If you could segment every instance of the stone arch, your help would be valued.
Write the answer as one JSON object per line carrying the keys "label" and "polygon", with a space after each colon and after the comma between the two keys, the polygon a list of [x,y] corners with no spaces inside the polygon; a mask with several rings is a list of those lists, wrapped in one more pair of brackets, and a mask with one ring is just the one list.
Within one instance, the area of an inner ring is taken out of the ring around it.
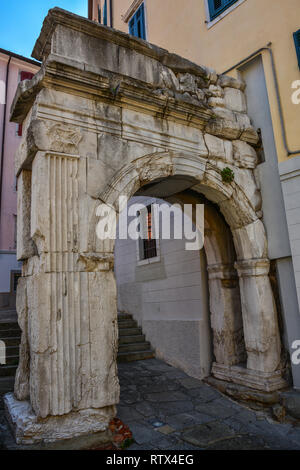
{"label": "stone arch", "polygon": [[[130,198],[143,186],[160,179],[176,176],[188,177],[194,179],[193,190],[204,195],[210,200],[218,205],[231,231],[237,258],[236,263],[216,263],[210,267],[210,279],[217,279],[226,286],[226,279],[234,281],[238,272],[247,360],[247,369],[238,370],[230,367],[238,363],[237,358],[243,357],[243,352],[228,356],[225,364],[216,364],[213,369],[214,374],[219,378],[242,382],[244,378],[235,377],[247,374],[251,371],[255,371],[265,375],[263,384],[258,385],[262,388],[271,386],[265,384],[274,372],[276,377],[273,381],[280,380],[281,343],[280,342],[276,308],[268,275],[270,262],[267,258],[267,241],[264,227],[255,210],[242,188],[234,181],[229,184],[223,183],[221,175],[221,171],[214,165],[201,158],[172,152],[163,152],[144,156],[134,160],[128,165],[124,166],[99,195],[99,201],[111,206],[118,212],[118,199],[121,194]],[[96,241],[95,251],[103,253],[113,253],[113,243],[107,244],[107,241]],[[248,381],[250,385],[259,379],[251,373]],[[214,245],[221,247],[220,241],[213,240]],[[94,227],[95,213],[93,219],[90,227]],[[234,309],[235,301],[231,299],[231,305]],[[235,339],[234,343],[240,343],[240,339]],[[219,253],[224,252],[220,247]],[[223,256],[219,255],[221,261]]]}
{"label": "stone arch", "polygon": [[[228,355],[228,363],[215,363],[212,371],[215,377],[265,391],[277,390],[285,386],[280,363],[280,345],[276,309],[268,275],[267,242],[260,211],[261,197],[254,177],[257,155],[253,147],[258,141],[258,136],[247,115],[242,81],[222,76],[168,52],[58,9],[49,12],[34,50],[34,57],[43,61],[41,70],[32,80],[20,83],[13,105],[12,120],[23,123],[23,137],[15,158],[18,181],[18,259],[23,261],[22,278],[17,291],[17,308],[24,349],[18,370],[14,396],[6,396],[5,403],[16,430],[18,442],[30,442],[68,438],[93,432],[107,431],[110,419],[115,416],[119,395],[119,387],[116,363],[117,337],[116,287],[113,269],[113,242],[96,240],[97,207],[102,201],[118,211],[117,202],[120,194],[131,196],[140,188],[159,179],[180,176],[189,178],[192,189],[218,205],[230,229],[237,259],[211,256],[211,280],[217,284],[227,284],[238,274],[247,362],[242,368]],[[228,166],[235,172],[234,182],[227,184],[222,181],[221,171]],[[213,233],[209,239],[211,252],[218,245],[223,255],[226,250]]]}

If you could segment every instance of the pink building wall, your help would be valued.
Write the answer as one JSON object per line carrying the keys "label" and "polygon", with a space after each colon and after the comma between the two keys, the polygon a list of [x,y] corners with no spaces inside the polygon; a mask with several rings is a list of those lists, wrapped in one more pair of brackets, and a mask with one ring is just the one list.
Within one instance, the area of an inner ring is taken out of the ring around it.
{"label": "pink building wall", "polygon": [[3,136],[3,120],[6,119],[6,124],[3,157],[3,166],[1,198],[0,229],[0,293],[10,291],[10,271],[20,269],[20,263],[17,263],[15,252],[15,232],[17,209],[17,199],[15,171],[14,168],[14,156],[22,138],[17,133],[17,124],[9,122],[10,109],[20,78],[21,72],[30,72],[34,74],[39,70],[38,62],[34,66],[34,62],[0,49],[0,73],[1,87],[3,90],[6,79],[7,69],[7,65],[10,59],[9,67],[7,95],[6,117],[4,113],[5,106],[0,97],[0,153],[2,148]]}

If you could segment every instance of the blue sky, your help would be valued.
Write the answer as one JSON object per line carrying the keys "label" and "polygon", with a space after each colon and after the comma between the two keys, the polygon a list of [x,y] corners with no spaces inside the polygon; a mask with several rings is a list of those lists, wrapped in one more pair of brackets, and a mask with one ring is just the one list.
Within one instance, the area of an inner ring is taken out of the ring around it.
{"label": "blue sky", "polygon": [[87,16],[88,0],[0,0],[0,48],[9,50],[13,52],[30,58],[35,42],[39,35],[43,20],[49,9],[57,6],[82,16]]}

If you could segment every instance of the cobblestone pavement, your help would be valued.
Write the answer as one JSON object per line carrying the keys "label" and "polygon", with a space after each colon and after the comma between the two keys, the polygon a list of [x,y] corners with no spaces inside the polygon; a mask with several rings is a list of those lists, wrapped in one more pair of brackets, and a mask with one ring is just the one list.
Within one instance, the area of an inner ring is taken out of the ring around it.
{"label": "cobblestone pavement", "polygon": [[121,389],[121,400],[118,409],[118,417],[128,425],[132,431],[135,442],[129,449],[160,450],[192,450],[201,449],[220,450],[224,449],[249,450],[274,449],[289,450],[300,450],[300,427],[295,427],[287,423],[279,424],[261,412],[255,412],[229,399],[213,388],[198,380],[189,377],[183,372],[156,359],[151,359],[132,363],[118,364]]}
{"label": "cobblestone pavement", "polygon": [[[118,417],[131,428],[135,442],[128,450],[195,450],[199,449],[220,450],[259,450],[263,449],[290,450],[300,450],[300,427],[295,427],[289,423],[279,424],[261,412],[255,412],[234,402],[211,387],[198,380],[191,378],[178,369],[172,367],[157,359],[151,359],[129,363],[118,364],[121,389],[121,400],[118,409]],[[0,448],[17,448],[9,431],[3,413],[2,394],[12,389],[13,383],[9,378],[0,382]]]}

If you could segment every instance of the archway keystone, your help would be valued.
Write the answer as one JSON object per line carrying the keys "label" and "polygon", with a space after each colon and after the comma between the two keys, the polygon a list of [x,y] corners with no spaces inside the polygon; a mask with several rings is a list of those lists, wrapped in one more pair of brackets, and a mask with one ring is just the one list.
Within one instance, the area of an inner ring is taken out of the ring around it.
{"label": "archway keystone", "polygon": [[[34,57],[44,62],[34,79],[19,84],[12,111],[12,121],[23,122],[24,135],[16,157],[16,172],[18,180],[18,259],[23,260],[23,271],[17,294],[17,307],[22,334],[21,357],[14,394],[5,396],[5,407],[15,429],[17,442],[26,443],[64,439],[101,430],[107,436],[109,420],[115,415],[119,392],[116,362],[117,350],[117,314],[113,240],[98,240],[96,236],[97,206],[103,202],[117,209],[119,195],[130,197],[143,186],[156,180],[180,175],[189,179],[191,188],[219,206],[228,225],[225,232],[232,232],[237,257],[229,256],[210,217],[206,250],[212,254],[208,269],[211,288],[211,308],[216,360],[212,372],[215,376],[263,390],[278,389],[285,385],[280,368],[280,344],[276,309],[269,281],[265,231],[260,218],[260,196],[253,173],[257,161],[254,145],[259,139],[244,110],[234,111],[233,103],[236,89],[241,96],[245,85],[240,81],[223,77],[155,46],[56,8],[49,12],[34,50]],[[235,180],[229,184],[222,181],[221,172],[226,166],[235,172]],[[242,323],[246,349],[240,348]],[[242,321],[236,319],[237,308],[241,311]],[[187,84],[193,83],[192,92]]]}

